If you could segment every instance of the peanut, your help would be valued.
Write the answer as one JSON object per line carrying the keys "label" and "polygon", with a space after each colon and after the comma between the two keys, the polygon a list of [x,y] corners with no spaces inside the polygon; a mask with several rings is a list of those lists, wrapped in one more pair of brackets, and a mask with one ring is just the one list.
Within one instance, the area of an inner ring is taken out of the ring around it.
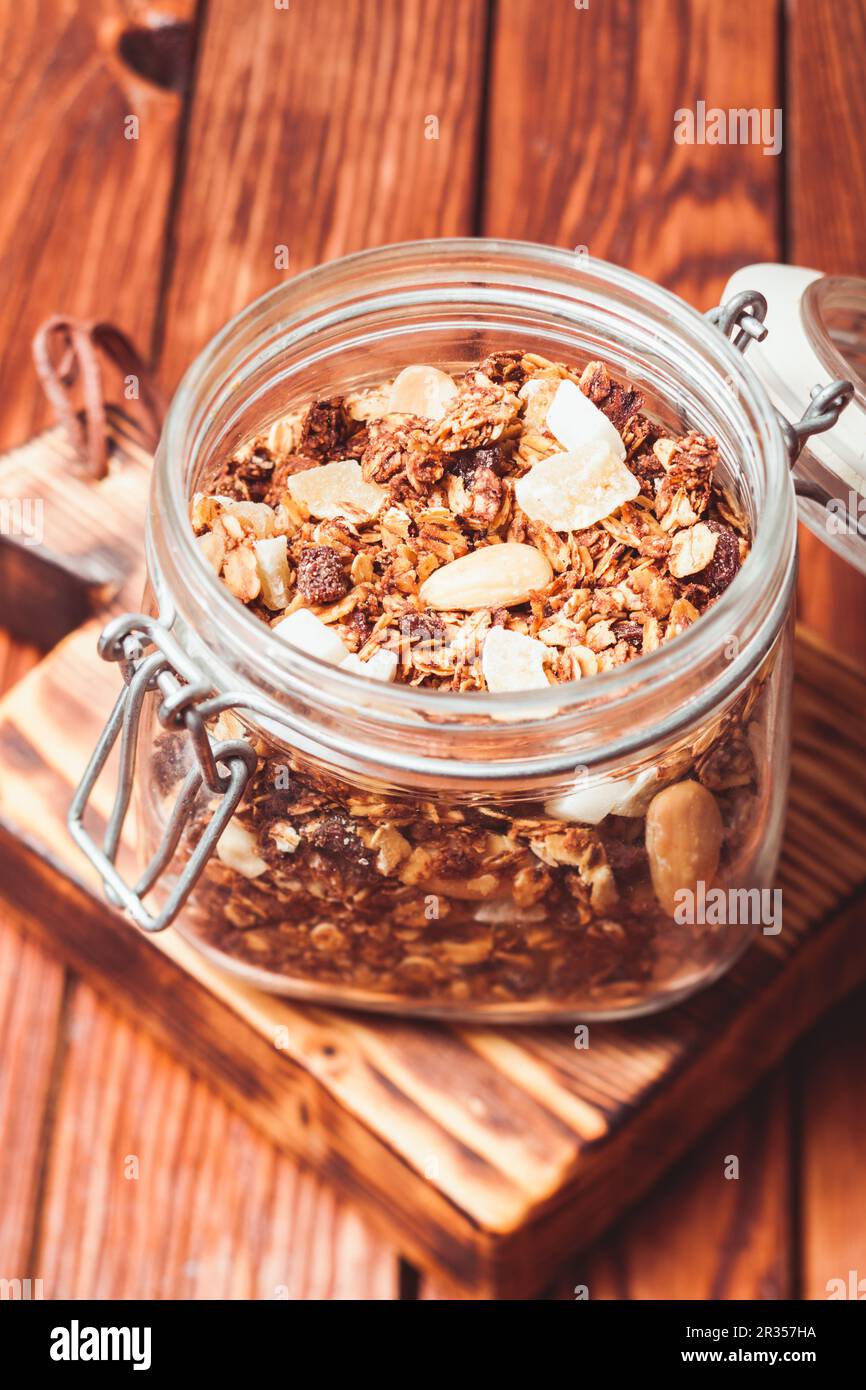
{"label": "peanut", "polygon": [[550,582],[553,572],[550,563],[534,546],[513,542],[484,546],[437,569],[422,584],[419,593],[422,602],[432,609],[470,611],[486,608],[507,607],[525,602],[533,591],[543,589]]}
{"label": "peanut", "polygon": [[659,903],[668,916],[673,916],[678,905],[676,894],[682,889],[694,893],[699,880],[710,886],[718,868],[723,829],[720,811],[712,793],[697,781],[687,780],[666,787],[655,796],[649,806],[646,819],[646,843],[653,885]]}

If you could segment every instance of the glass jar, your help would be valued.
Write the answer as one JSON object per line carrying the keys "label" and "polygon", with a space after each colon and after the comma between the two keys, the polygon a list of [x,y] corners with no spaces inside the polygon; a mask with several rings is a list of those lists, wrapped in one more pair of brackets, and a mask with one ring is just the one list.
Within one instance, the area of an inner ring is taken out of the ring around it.
{"label": "glass jar", "polygon": [[[634,1016],[668,1006],[719,977],[759,931],[780,929],[770,894],[784,820],[787,777],[796,506],[785,436],[762,385],[725,335],[677,298],[627,271],[551,248],[496,241],[460,240],[388,247],[345,258],[298,277],[251,305],[218,335],[192,366],[172,403],[157,456],[147,527],[149,587],[144,616],[112,624],[103,637],[103,655],[122,661],[129,692],[94,759],[70,819],[74,832],[100,866],[109,890],[145,930],[162,929],[184,903],[174,928],[232,973],[262,988],[317,1002],[410,1015],[511,1022]],[[669,425],[716,436],[722,460],[720,482],[751,530],[751,551],[738,576],[697,623],[647,656],[587,680],[514,695],[456,694],[369,681],[289,647],[230,595],[203,562],[189,523],[190,499],[211,463],[303,402],[376,384],[412,361],[458,370],[493,350],[515,346],[573,364],[596,358],[646,395],[646,411]],[[102,851],[87,841],[80,822],[88,789],[123,730],[121,795]],[[138,708],[138,830],[145,873],[133,891],[112,866],[131,786]],[[161,910],[153,916],[141,900],[150,889]]]}

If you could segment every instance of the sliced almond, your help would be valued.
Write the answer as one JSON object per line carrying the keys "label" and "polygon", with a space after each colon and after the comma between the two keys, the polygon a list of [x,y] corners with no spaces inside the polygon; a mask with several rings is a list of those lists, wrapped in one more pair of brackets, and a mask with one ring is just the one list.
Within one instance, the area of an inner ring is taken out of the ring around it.
{"label": "sliced almond", "polygon": [[340,662],[341,669],[370,678],[390,683],[395,678],[398,662],[397,653],[381,647],[368,660],[361,660],[356,654],[351,654]]}
{"label": "sliced almond", "polygon": [[259,595],[261,585],[254,550],[250,546],[242,545],[230,552],[225,562],[223,573],[226,585],[232,594],[242,602],[249,603]]}
{"label": "sliced almond", "polygon": [[681,578],[694,574],[704,569],[712,560],[719,536],[702,522],[675,533],[672,540],[669,561],[669,570],[674,577]]}
{"label": "sliced almond", "polygon": [[206,561],[216,574],[220,574],[225,557],[226,548],[224,539],[221,533],[213,531],[207,531],[196,537],[198,547]]}
{"label": "sliced almond", "polygon": [[543,522],[556,531],[567,532],[582,530],[605,518],[625,502],[634,499],[640,491],[639,482],[619,459],[614,456],[604,444],[594,443],[574,451],[553,455],[536,463],[515,485],[515,497],[523,512],[532,520]]}
{"label": "sliced almond", "polygon": [[533,546],[514,542],[481,547],[437,569],[421,585],[419,596],[424,604],[433,609],[471,611],[484,608],[508,607],[527,601],[531,593],[544,588],[551,580],[553,571],[549,561]]}
{"label": "sliced almond", "polygon": [[271,610],[278,611],[287,607],[289,600],[289,572],[286,536],[277,536],[256,541],[254,547],[262,597],[265,604]]}
{"label": "sliced almond", "polygon": [[318,466],[290,476],[287,481],[287,487],[292,496],[306,504],[311,515],[318,518],[331,519],[339,516],[351,519],[373,517],[379,512],[388,495],[387,490],[363,479],[360,465],[356,460],[346,459]]}
{"label": "sliced almond", "polygon": [[444,415],[447,405],[457,395],[458,389],[451,376],[434,367],[414,364],[403,369],[394,380],[389,394],[388,413],[406,413],[437,421]]}
{"label": "sliced almond", "polygon": [[544,661],[552,653],[544,644],[531,637],[500,627],[493,627],[485,636],[481,659],[482,671],[487,688],[492,693],[497,693],[545,688],[549,683],[545,674]]}
{"label": "sliced almond", "polygon": [[268,866],[258,853],[257,839],[254,834],[233,817],[226,826],[221,835],[216,847],[217,856],[225,865],[249,879],[257,878],[267,871]]}
{"label": "sliced almond", "polygon": [[625,461],[626,451],[621,436],[607,416],[591,401],[573,381],[565,379],[559,385],[547,413],[546,420],[547,428],[569,453],[594,444],[605,445],[618,460]]}
{"label": "sliced almond", "polygon": [[519,399],[524,402],[523,422],[526,429],[541,430],[545,428],[547,415],[561,380],[559,374],[555,372],[551,374],[535,376],[526,381],[518,393]]}
{"label": "sliced almond", "polygon": [[349,655],[343,643],[335,631],[306,609],[298,609],[275,625],[271,630],[300,650],[332,664],[339,664]]}

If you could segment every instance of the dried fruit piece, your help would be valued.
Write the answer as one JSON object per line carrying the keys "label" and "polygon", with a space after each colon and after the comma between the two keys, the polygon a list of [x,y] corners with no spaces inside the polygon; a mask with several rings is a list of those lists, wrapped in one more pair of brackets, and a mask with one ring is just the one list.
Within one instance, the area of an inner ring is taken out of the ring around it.
{"label": "dried fruit piece", "polygon": [[216,846],[216,854],[224,864],[249,879],[257,878],[267,871],[268,866],[258,853],[258,842],[256,836],[236,818],[232,818],[225,827]]}
{"label": "dried fruit piece", "polygon": [[669,560],[670,573],[676,578],[683,578],[703,570],[712,561],[716,548],[718,538],[706,524],[698,523],[675,533],[672,539]]}
{"label": "dried fruit piece", "polygon": [[625,502],[634,499],[640,491],[639,483],[622,462],[611,453],[604,444],[594,443],[575,451],[553,455],[536,463],[515,485],[515,497],[523,512],[532,520],[544,523],[559,532],[581,531],[606,517]]}
{"label": "dried fruit piece", "polygon": [[387,413],[404,413],[426,419],[440,420],[449,402],[457,395],[457,385],[448,374],[432,366],[413,364],[405,368],[397,375],[390,390],[387,409]]}
{"label": "dried fruit piece", "polygon": [[732,529],[714,520],[709,520],[705,524],[708,529],[716,535],[716,545],[712,557],[705,571],[695,575],[696,581],[707,586],[712,596],[716,596],[725,590],[732,581],[740,569],[740,545],[738,537]]}
{"label": "dried fruit piece", "polygon": [[545,688],[549,685],[544,668],[545,659],[551,657],[551,650],[538,640],[502,627],[493,627],[485,636],[481,659],[482,671],[488,690],[493,693]]}
{"label": "dried fruit piece", "polygon": [[662,909],[672,917],[683,901],[677,895],[687,892],[696,893],[699,881],[709,887],[717,872],[723,833],[722,817],[713,794],[696,780],[686,780],[667,787],[654,797],[648,809],[646,821],[646,845],[654,890]]}
{"label": "dried fruit piece", "polygon": [[302,651],[332,664],[340,664],[349,654],[337,633],[308,610],[300,608],[273,626],[272,631]]}
{"label": "dried fruit piece", "polygon": [[345,596],[350,586],[340,556],[333,548],[322,545],[304,547],[300,554],[297,567],[297,587],[302,596],[316,604],[331,604]]}
{"label": "dried fruit piece", "polygon": [[532,593],[545,588],[552,578],[552,568],[548,560],[534,546],[513,542],[483,546],[435,570],[421,586],[419,596],[423,603],[432,609],[471,611],[484,608],[509,607],[527,601]]}
{"label": "dried fruit piece", "polygon": [[254,546],[258,574],[261,585],[262,600],[269,609],[277,611],[285,608],[289,602],[289,570],[287,554],[287,536],[278,536],[255,541]]}
{"label": "dried fruit piece", "polygon": [[312,468],[287,478],[287,489],[293,497],[306,504],[312,516],[325,519],[338,517],[359,518],[370,518],[378,514],[388,495],[385,489],[364,480],[359,462],[352,459],[344,459]]}
{"label": "dried fruit piece", "polygon": [[341,668],[345,670],[384,682],[391,682],[395,678],[398,662],[398,654],[388,649],[380,648],[367,660],[360,659],[357,655],[351,654],[340,662]]}
{"label": "dried fruit piece", "polygon": [[546,424],[548,429],[568,453],[593,445],[604,445],[620,462],[625,459],[626,451],[620,434],[607,417],[583,392],[572,380],[564,379],[559,384],[546,415]]}

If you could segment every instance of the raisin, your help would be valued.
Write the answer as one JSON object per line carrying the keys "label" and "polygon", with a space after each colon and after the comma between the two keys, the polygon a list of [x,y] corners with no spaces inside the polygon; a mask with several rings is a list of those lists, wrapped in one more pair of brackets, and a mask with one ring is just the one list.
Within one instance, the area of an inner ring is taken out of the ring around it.
{"label": "raisin", "polygon": [[210,481],[210,490],[214,493],[241,501],[261,502],[265,500],[271,487],[275,464],[270,454],[265,449],[257,449],[248,459],[241,461],[229,460]]}
{"label": "raisin", "polygon": [[623,639],[636,649],[641,649],[643,641],[643,628],[641,624],[631,620],[622,620],[612,624],[612,631],[618,641]]}
{"label": "raisin", "polygon": [[498,474],[503,471],[505,464],[503,452],[498,445],[492,444],[461,451],[452,455],[448,462],[448,471],[459,476],[467,488],[471,487],[474,477],[479,470],[486,469]]}
{"label": "raisin", "polygon": [[695,581],[706,586],[713,597],[717,596],[727,588],[740,569],[740,550],[738,537],[730,527],[714,520],[706,520],[705,525],[718,536],[713,557],[705,569],[694,576]]}
{"label": "raisin", "polygon": [[419,613],[411,612],[403,615],[400,619],[400,633],[410,643],[422,641],[432,641],[440,638],[444,629],[442,621],[438,616],[432,613]]}
{"label": "raisin", "polygon": [[363,872],[372,868],[371,860],[367,850],[356,833],[348,817],[337,814],[329,815],[307,827],[307,838],[311,846],[330,859],[337,861],[346,868],[358,870]]}
{"label": "raisin", "polygon": [[297,588],[303,597],[316,604],[326,604],[336,602],[348,592],[349,583],[339,556],[336,551],[326,546],[309,546],[301,551],[297,568]]}
{"label": "raisin", "polygon": [[298,452],[321,460],[336,454],[341,455],[349,433],[350,423],[345,411],[341,396],[315,402],[308,410],[302,429]]}

